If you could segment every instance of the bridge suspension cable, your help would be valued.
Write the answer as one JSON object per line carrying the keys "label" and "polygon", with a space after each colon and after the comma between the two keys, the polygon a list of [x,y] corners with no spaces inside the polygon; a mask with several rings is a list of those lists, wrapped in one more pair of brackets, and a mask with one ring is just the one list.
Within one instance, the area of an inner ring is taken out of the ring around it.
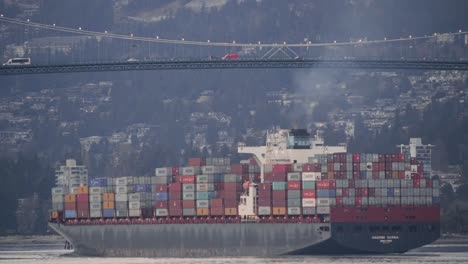
{"label": "bridge suspension cable", "polygon": [[0,15],[0,22],[50,30],[55,31],[78,34],[81,35],[102,37],[135,41],[169,44],[196,46],[229,47],[248,47],[259,48],[264,47],[268,48],[283,47],[289,48],[296,47],[317,47],[336,46],[359,45],[364,45],[384,43],[395,42],[401,42],[436,38],[440,36],[450,36],[466,34],[468,33],[468,31],[459,30],[459,32],[439,34],[435,33],[429,36],[421,36],[417,37],[413,36],[409,36],[404,38],[400,38],[379,40],[363,40],[344,42],[318,43],[313,43],[310,41],[303,43],[289,43],[285,42],[277,43],[264,43],[260,42],[252,43],[242,43],[234,41],[230,42],[200,41],[181,39],[167,39],[159,37],[144,37],[134,36],[133,34],[127,35],[111,33],[107,31],[101,32],[86,30],[80,27],[78,29],[66,27],[60,27],[55,24],[51,25],[33,22],[28,19],[27,21],[12,18],[8,18],[3,15]]}

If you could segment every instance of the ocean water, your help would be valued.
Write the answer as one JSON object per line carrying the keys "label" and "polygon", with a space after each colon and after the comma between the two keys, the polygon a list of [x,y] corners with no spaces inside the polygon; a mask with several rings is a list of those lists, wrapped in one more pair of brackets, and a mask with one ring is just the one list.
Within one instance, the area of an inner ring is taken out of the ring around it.
{"label": "ocean water", "polygon": [[63,249],[63,244],[2,244],[0,247],[0,263],[23,264],[27,263],[42,264],[152,264],[225,264],[255,264],[259,263],[284,264],[306,263],[309,264],[333,263],[370,264],[380,263],[421,264],[425,263],[468,264],[468,244],[456,245],[435,245],[429,246],[403,254],[380,255],[364,256],[353,256],[349,255],[339,256],[293,256],[270,258],[256,258],[250,257],[228,258],[183,258],[117,258],[76,257],[69,253],[73,251]]}

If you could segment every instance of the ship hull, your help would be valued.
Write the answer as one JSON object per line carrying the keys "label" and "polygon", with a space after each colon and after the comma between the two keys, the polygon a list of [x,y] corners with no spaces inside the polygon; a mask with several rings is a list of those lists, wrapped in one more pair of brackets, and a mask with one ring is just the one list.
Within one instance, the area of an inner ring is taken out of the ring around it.
{"label": "ship hull", "polygon": [[[370,228],[378,223],[370,223],[360,224],[361,232],[356,232],[356,223],[299,224],[295,223],[285,224],[257,224],[253,223],[239,224],[165,224],[159,225],[143,224],[121,225],[62,225],[50,223],[52,228],[73,244],[76,253],[82,255],[124,257],[203,257],[226,256],[258,256],[263,257],[285,255],[338,254],[366,254],[401,253],[431,243],[439,237],[439,223],[420,223],[416,224],[398,223],[390,225],[390,232],[369,232]],[[391,226],[401,226],[400,230],[391,231]],[[417,228],[414,232],[409,232],[410,225]],[[430,225],[433,229],[427,231]]]}

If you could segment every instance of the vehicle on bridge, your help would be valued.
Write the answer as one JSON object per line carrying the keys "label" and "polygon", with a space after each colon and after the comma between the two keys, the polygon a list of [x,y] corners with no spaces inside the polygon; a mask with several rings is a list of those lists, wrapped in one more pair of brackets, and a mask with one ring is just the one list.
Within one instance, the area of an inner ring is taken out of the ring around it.
{"label": "vehicle on bridge", "polygon": [[239,55],[234,53],[229,53],[222,57],[223,60],[230,60],[239,59]]}
{"label": "vehicle on bridge", "polygon": [[3,66],[15,66],[26,65],[30,65],[31,63],[31,59],[29,58],[11,58],[5,63],[3,63]]}

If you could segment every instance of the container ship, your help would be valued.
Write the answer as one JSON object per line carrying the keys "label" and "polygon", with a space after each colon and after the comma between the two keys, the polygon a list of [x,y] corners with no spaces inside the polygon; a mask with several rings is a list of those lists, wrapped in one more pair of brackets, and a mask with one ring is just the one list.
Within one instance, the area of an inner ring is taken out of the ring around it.
{"label": "container ship", "polygon": [[277,129],[267,133],[266,144],[262,146],[239,145],[238,153],[251,154],[251,158],[238,164],[231,164],[228,158],[191,158],[186,167],[170,167],[156,168],[153,176],[88,179],[86,168],[70,160],[56,172],[57,186],[52,189],[52,207],[49,226],[71,243],[76,253],[83,255],[135,257],[200,257],[223,256],[268,256],[304,254],[359,254],[400,253],[431,243],[440,237],[439,180],[431,178],[424,165],[409,153],[378,154],[360,153],[347,153],[346,146],[325,146],[320,138],[310,136],[307,130],[299,129],[293,130]]}

